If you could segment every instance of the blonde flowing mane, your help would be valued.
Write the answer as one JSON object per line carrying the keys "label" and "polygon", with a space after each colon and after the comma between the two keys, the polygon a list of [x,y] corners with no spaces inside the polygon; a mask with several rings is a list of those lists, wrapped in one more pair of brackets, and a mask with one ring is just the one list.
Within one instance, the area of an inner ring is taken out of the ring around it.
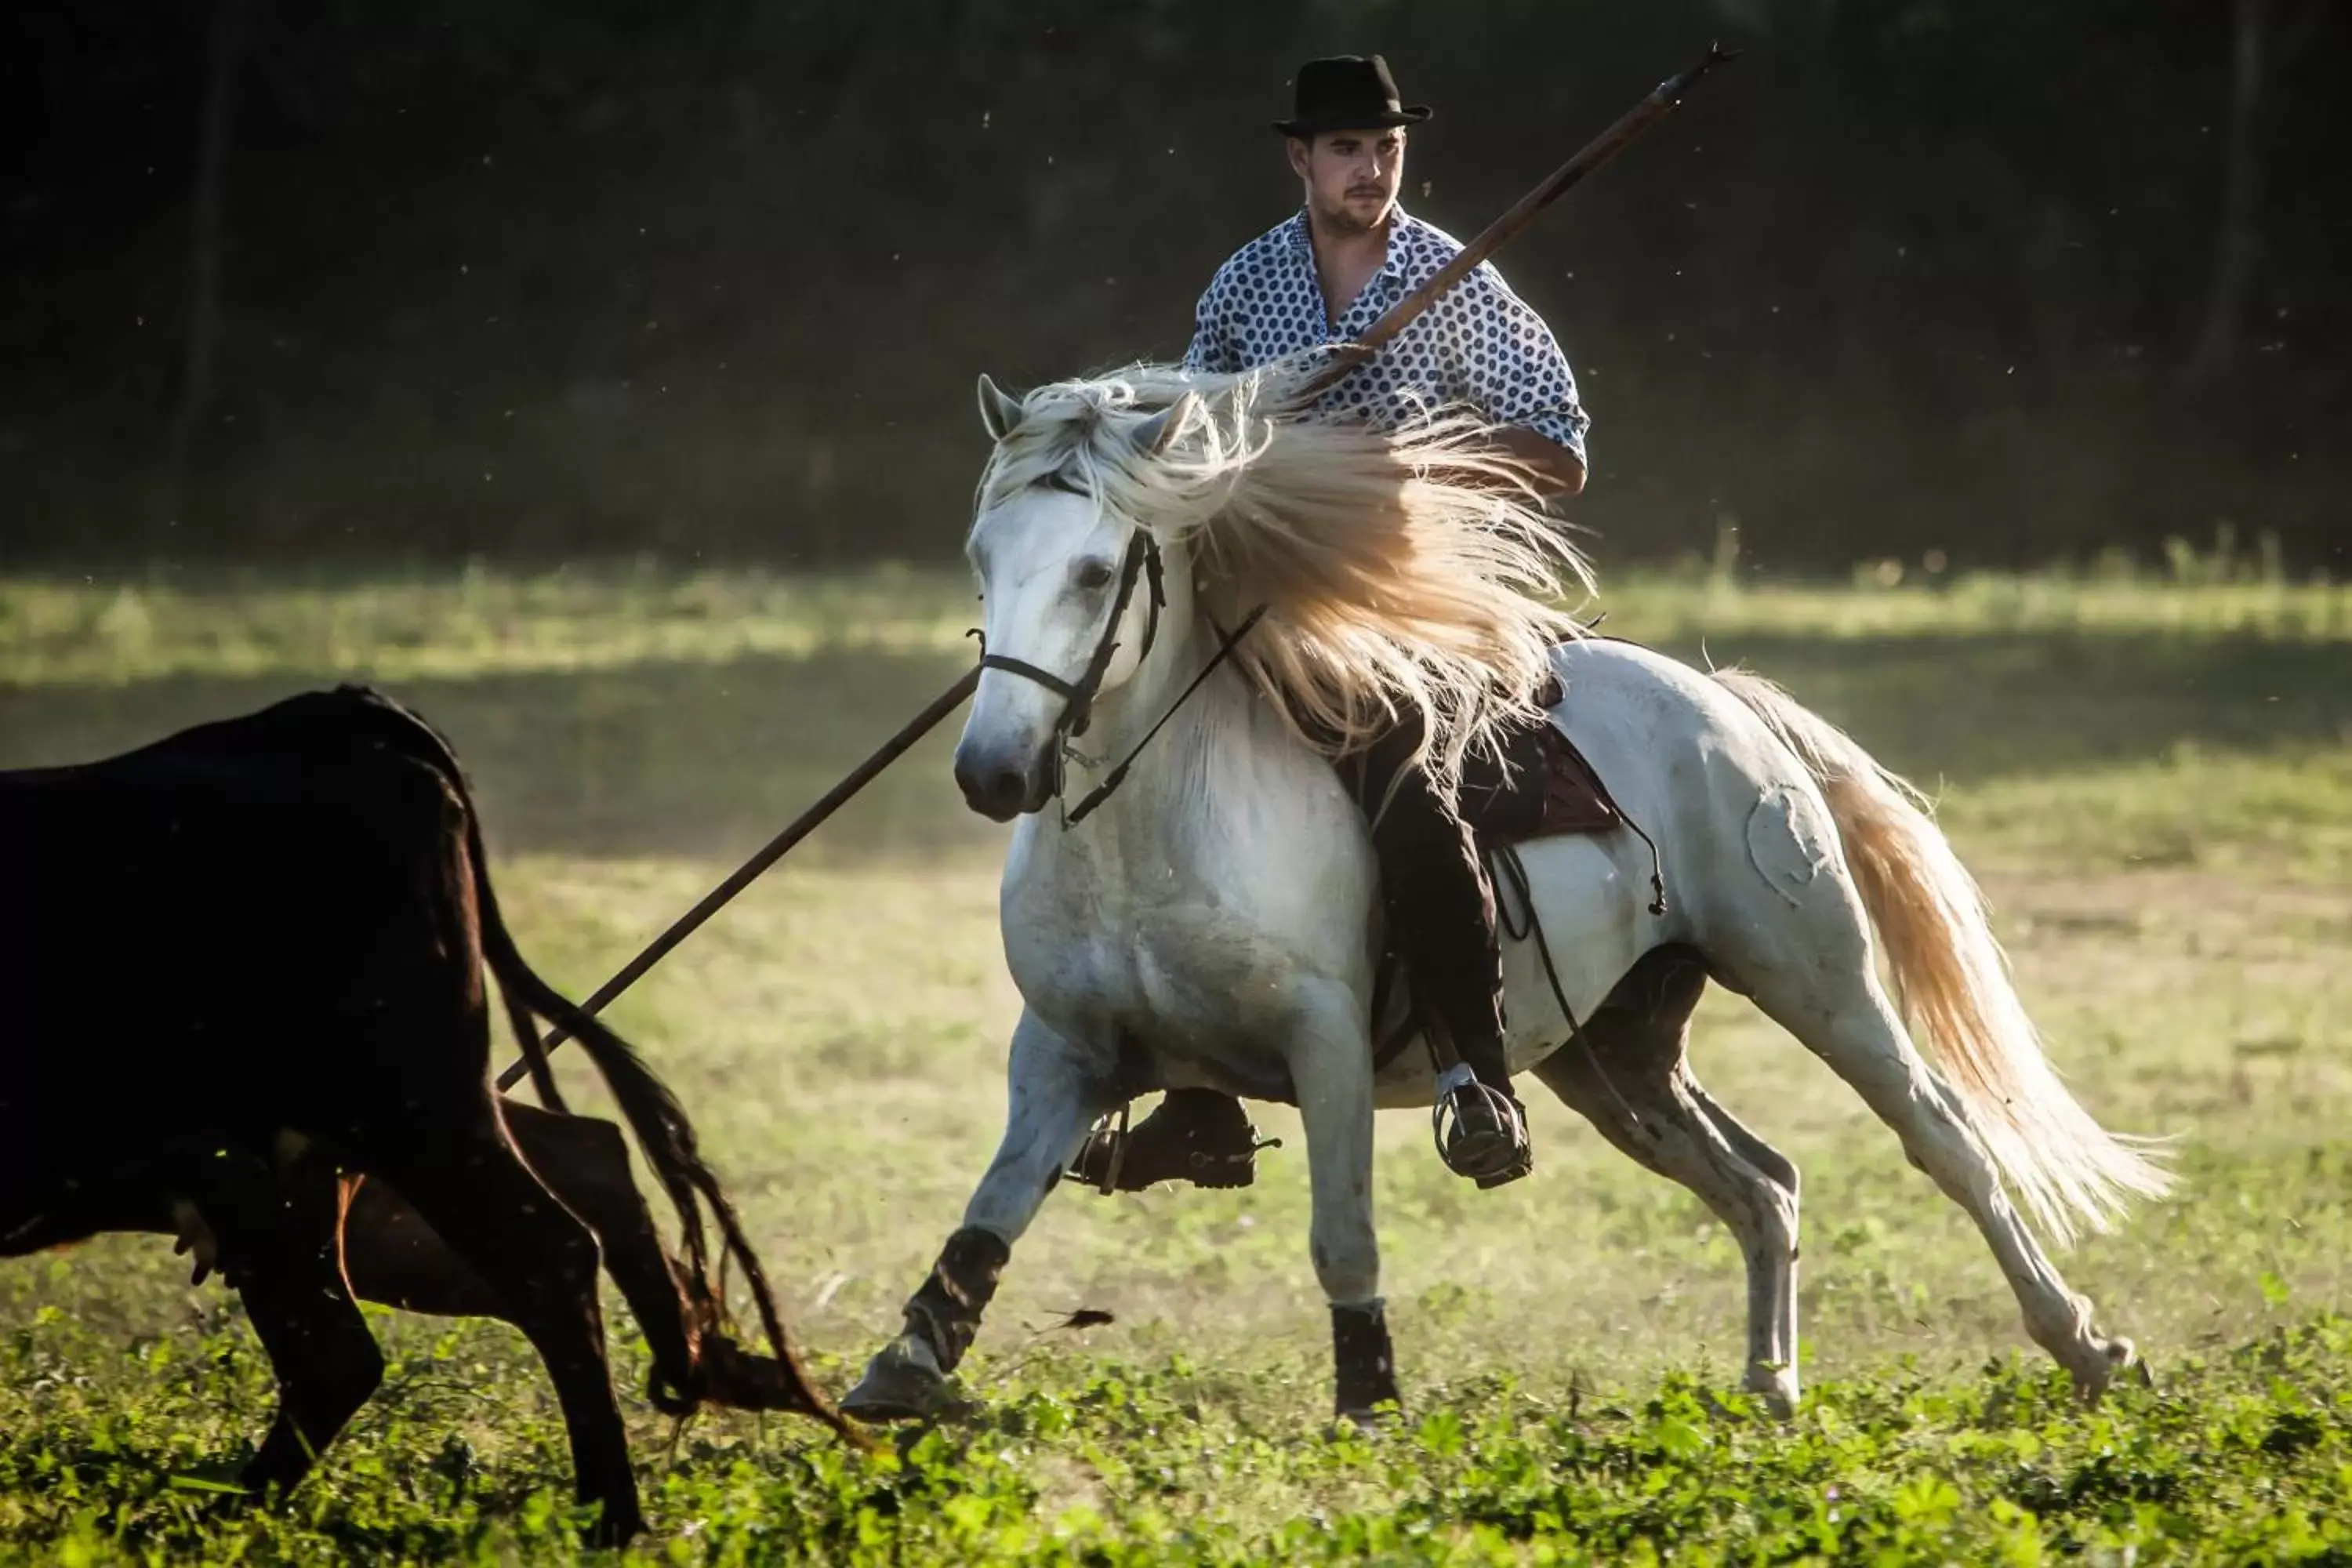
{"label": "blonde flowing mane", "polygon": [[[1054,383],[1030,390],[982,479],[982,508],[1056,475],[1161,542],[1189,549],[1203,609],[1227,629],[1261,604],[1265,619],[1232,657],[1305,741],[1335,758],[1358,751],[1403,719],[1421,721],[1424,766],[1444,799],[1452,800],[1465,755],[1490,748],[1499,724],[1534,715],[1553,646],[1582,632],[1557,600],[1564,582],[1592,591],[1591,569],[1542,511],[1532,472],[1489,442],[1496,427],[1461,410],[1435,410],[1396,432],[1308,416],[1312,374],[1328,362],[1318,350],[1236,375],[1208,375],[1144,363],[1102,377]],[[1143,450],[1136,432],[1152,415],[1175,410],[1157,451]]]}

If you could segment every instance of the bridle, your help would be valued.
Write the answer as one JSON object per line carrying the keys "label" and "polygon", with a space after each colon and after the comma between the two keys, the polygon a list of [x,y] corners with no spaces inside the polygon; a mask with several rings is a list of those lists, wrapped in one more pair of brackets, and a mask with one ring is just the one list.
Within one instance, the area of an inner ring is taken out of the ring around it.
{"label": "bridle", "polygon": [[1075,682],[1024,659],[987,651],[985,634],[977,628],[967,634],[982,642],[981,668],[1018,675],[1055,692],[1065,700],[1053,730],[1053,793],[1057,799],[1063,795],[1070,742],[1087,732],[1100,687],[1119,647],[1118,633],[1139,584],[1148,587],[1149,612],[1139,659],[1148,658],[1154,646],[1166,601],[1163,561],[1159,543],[1146,528],[1135,528],[1122,563],[1117,594],[1107,623],[1085,669]]}
{"label": "bridle", "polygon": [[[1103,631],[1083,673],[1074,682],[1020,658],[988,652],[984,632],[976,627],[967,634],[981,642],[980,668],[1019,675],[1061,696],[1065,703],[1052,731],[1052,795],[1062,802],[1072,741],[1086,734],[1101,685],[1120,646],[1118,634],[1139,584],[1148,590],[1149,612],[1138,661],[1148,658],[1154,647],[1166,599],[1161,548],[1147,528],[1135,527],[1123,560],[1116,598]],[[1233,633],[1222,635],[1219,649],[1129,752],[1076,807],[1063,806],[1065,831],[1092,813],[1123,783],[1133,763],[1170,720],[1264,616],[1265,605],[1252,611]],[[1085,493],[1057,478],[1048,482],[1076,495]]]}

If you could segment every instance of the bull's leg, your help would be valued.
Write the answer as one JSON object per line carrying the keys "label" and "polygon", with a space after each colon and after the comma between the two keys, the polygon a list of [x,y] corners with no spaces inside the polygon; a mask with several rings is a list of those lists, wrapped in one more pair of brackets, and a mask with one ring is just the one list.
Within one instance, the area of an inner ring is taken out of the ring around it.
{"label": "bull's leg", "polygon": [[316,1458],[381,1384],[383,1359],[360,1311],[335,1275],[330,1258],[306,1258],[300,1266],[286,1268],[257,1268],[239,1291],[249,1318],[269,1357],[279,1384],[280,1406],[272,1426],[242,1479],[251,1488],[290,1487],[306,1474]]}
{"label": "bull's leg", "polygon": [[342,1244],[346,1279],[359,1299],[404,1310],[440,1316],[504,1318],[507,1306],[502,1297],[448,1247],[408,1202],[382,1179],[365,1179],[358,1184],[345,1215]]}
{"label": "bull's leg", "polygon": [[[647,1395],[667,1413],[685,1414],[700,1399],[746,1410],[800,1409],[797,1393],[773,1358],[741,1349],[719,1330],[713,1291],[667,1252],[648,1206],[634,1183],[628,1151],[618,1127],[598,1119],[553,1113],[509,1099],[500,1103],[509,1130],[535,1174],[597,1238],[606,1271],[620,1289],[647,1341],[654,1360]],[[362,1300],[431,1315],[506,1318],[504,1299],[447,1247],[409,1204],[383,1181],[367,1181],[353,1198],[344,1233],[345,1268],[352,1289]]]}
{"label": "bull's leg", "polygon": [[[501,1100],[498,1107],[533,1174],[595,1236],[607,1268],[654,1353],[654,1384],[671,1404],[689,1404],[698,1393],[698,1321],[630,1171],[627,1144],[614,1123],[591,1117],[568,1117],[515,1100]],[[408,1203],[384,1183],[363,1183],[343,1229],[343,1265],[362,1300],[444,1317],[506,1317],[506,1301],[447,1247]]]}
{"label": "bull's leg", "polygon": [[716,1303],[689,1292],[706,1282],[690,1280],[665,1247],[650,1209],[633,1179],[628,1146],[619,1128],[605,1120],[558,1114],[508,1099],[500,1104],[509,1131],[528,1163],[571,1212],[589,1227],[600,1245],[604,1267],[622,1293],[646,1340],[654,1362],[648,1393],[666,1409],[688,1410],[702,1393],[707,1372],[702,1331],[714,1327]]}
{"label": "bull's leg", "polygon": [[929,1278],[906,1305],[904,1330],[873,1358],[858,1385],[842,1401],[843,1412],[867,1422],[919,1418],[934,1413],[947,1398],[946,1380],[971,1344],[1011,1249],[1055,1184],[1094,1119],[1121,1100],[1105,1074],[1099,1058],[1055,1033],[1025,1010],[1013,1034],[1010,1056],[1008,1121],[999,1150],[967,1206],[962,1226],[949,1238]]}
{"label": "bull's leg", "polygon": [[71,1222],[27,1235],[27,1243],[50,1247],[110,1230],[174,1235],[197,1254],[198,1278],[215,1268],[238,1294],[273,1368],[279,1405],[264,1440],[240,1478],[253,1490],[292,1488],[380,1384],[383,1365],[378,1348],[342,1279],[336,1250],[337,1184],[332,1173],[321,1170],[279,1171],[261,1158],[226,1152],[163,1162],[117,1183],[93,1184]]}
{"label": "bull's leg", "polygon": [[579,1499],[604,1510],[594,1535],[601,1543],[619,1544],[637,1534],[644,1525],[620,1415],[611,1384],[597,1293],[598,1254],[594,1237],[539,1183],[503,1134],[487,1094],[476,1120],[447,1131],[419,1127],[415,1137],[378,1152],[368,1165],[394,1185],[455,1254],[492,1288],[505,1305],[499,1315],[521,1329],[539,1352],[555,1385],[571,1444]]}
{"label": "bull's leg", "polygon": [[294,1486],[380,1384],[383,1363],[376,1344],[342,1278],[336,1253],[334,1211],[339,1196],[330,1173],[280,1186],[263,1171],[256,1179],[213,1186],[193,1201],[218,1237],[224,1275],[236,1286],[279,1384],[280,1406],[266,1437],[241,1479],[255,1489]]}

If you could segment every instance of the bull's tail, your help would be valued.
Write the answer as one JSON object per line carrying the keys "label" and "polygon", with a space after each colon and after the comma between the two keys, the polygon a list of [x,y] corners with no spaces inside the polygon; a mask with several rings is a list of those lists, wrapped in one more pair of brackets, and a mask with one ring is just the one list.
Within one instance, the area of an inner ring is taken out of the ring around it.
{"label": "bull's tail", "polygon": [[[625,1040],[550,986],[524,963],[499,919],[476,829],[469,826],[469,852],[474,861],[486,960],[505,993],[575,1037],[594,1062],[680,1217],[689,1268],[707,1283],[711,1278],[701,1213],[704,1204],[719,1227],[725,1254],[740,1268],[756,1306],[772,1352],[783,1372],[788,1395],[800,1409],[848,1437],[856,1435],[811,1380],[789,1342],[767,1277],[743,1230],[738,1212],[698,1148],[695,1131],[677,1099]],[[544,1058],[535,1029],[527,1024],[521,1032],[525,1049]]]}
{"label": "bull's tail", "polygon": [[1956,1089],[1995,1163],[2045,1231],[2063,1241],[2082,1226],[2105,1230],[2134,1196],[2159,1197],[2170,1184],[2147,1141],[2117,1137],[2103,1129],[2067,1090],[2045,1056],[1994,935],[1980,889],[1927,814],[1918,793],[1875,761],[1852,739],[1759,676],[1730,668],[1714,677],[1754,712],[1799,759],[1824,795],[1863,904],[1885,949],[1903,1014],[1925,1052]]}
{"label": "bull's tail", "polygon": [[735,1207],[700,1152],[692,1125],[677,1098],[625,1040],[547,984],[522,958],[505,924],[491,885],[479,823],[461,766],[447,741],[419,716],[382,698],[374,699],[404,721],[402,752],[440,773],[462,811],[483,958],[499,983],[536,1087],[550,1110],[562,1110],[536,1024],[542,1017],[578,1040],[603,1077],[679,1216],[688,1265],[715,1302],[723,1299],[713,1283],[704,1222],[705,1205],[720,1231],[724,1254],[741,1270],[783,1378],[786,1401],[854,1442],[866,1442],[814,1384],[789,1342],[767,1277],[746,1236]]}

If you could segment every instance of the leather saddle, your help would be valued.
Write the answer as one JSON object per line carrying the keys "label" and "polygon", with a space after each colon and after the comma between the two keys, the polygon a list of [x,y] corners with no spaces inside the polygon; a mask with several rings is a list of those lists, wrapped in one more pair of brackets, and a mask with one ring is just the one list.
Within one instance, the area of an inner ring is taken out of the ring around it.
{"label": "leather saddle", "polygon": [[[1537,696],[1541,713],[1534,721],[1515,725],[1502,737],[1496,754],[1466,758],[1458,801],[1487,865],[1520,844],[1549,837],[1605,833],[1627,824],[1594,768],[1549,715],[1565,700],[1559,681],[1553,676]],[[1384,950],[1377,968],[1371,1009],[1375,1071],[1387,1067],[1420,1032],[1419,1013],[1409,994],[1409,973],[1392,946]]]}
{"label": "leather saddle", "polygon": [[1623,816],[1589,762],[1548,715],[1564,698],[1557,677],[1549,679],[1537,701],[1547,712],[1531,724],[1516,725],[1502,741],[1499,756],[1480,756],[1466,761],[1459,798],[1462,814],[1484,846],[1511,846],[1545,837],[1608,832],[1622,825]]}

